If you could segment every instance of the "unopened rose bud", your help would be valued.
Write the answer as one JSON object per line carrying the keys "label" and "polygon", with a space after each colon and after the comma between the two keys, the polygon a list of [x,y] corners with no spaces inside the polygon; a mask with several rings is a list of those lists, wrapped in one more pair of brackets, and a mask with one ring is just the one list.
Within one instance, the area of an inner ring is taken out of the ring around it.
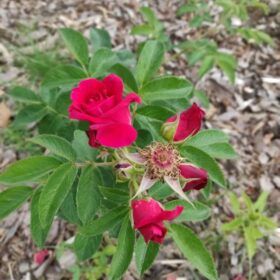
{"label": "unopened rose bud", "polygon": [[167,141],[172,142],[175,134],[176,132],[177,126],[178,124],[175,119],[175,121],[169,122],[168,121],[163,124],[161,128],[161,133],[162,135]]}
{"label": "unopened rose bud", "polygon": [[49,255],[49,251],[47,250],[42,250],[34,254],[33,259],[34,262],[39,265],[43,263],[48,257]]}
{"label": "unopened rose bud", "polygon": [[196,134],[200,130],[203,118],[205,114],[203,110],[195,103],[191,107],[177,115],[170,117],[164,124],[162,128],[162,133],[165,138],[169,141],[177,142],[184,141],[188,137]]}

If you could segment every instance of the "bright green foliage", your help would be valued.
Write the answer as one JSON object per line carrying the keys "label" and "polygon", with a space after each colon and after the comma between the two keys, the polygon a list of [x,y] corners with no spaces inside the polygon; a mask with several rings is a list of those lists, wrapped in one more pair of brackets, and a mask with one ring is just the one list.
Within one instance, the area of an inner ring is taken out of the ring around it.
{"label": "bright green foliage", "polygon": [[143,236],[139,236],[136,243],[135,248],[135,259],[137,270],[142,278],[144,274],[147,269],[151,266],[157,255],[159,250],[160,245],[151,241],[148,243],[145,242]]}
{"label": "bright green foliage", "polygon": [[131,31],[131,34],[136,35],[140,35],[148,38],[149,39],[153,39],[158,41],[164,44],[165,48],[168,49],[170,48],[170,42],[169,38],[165,33],[163,24],[158,20],[154,12],[148,7],[141,7],[140,12],[145,20],[144,24],[134,26]]}
{"label": "bright green foliage", "polygon": [[127,269],[132,259],[134,248],[135,236],[135,232],[132,228],[131,222],[129,216],[129,215],[123,220],[122,225],[119,233],[118,240],[118,244],[117,249],[114,255],[112,260],[110,273],[109,275],[109,279],[114,280],[121,279],[122,276]]}
{"label": "bright green foliage", "polygon": [[41,248],[43,247],[52,223],[51,221],[46,225],[43,226],[40,220],[39,213],[40,213],[39,202],[40,197],[42,189],[41,187],[34,192],[32,197],[30,211],[31,209],[31,234],[33,239],[38,247]]}
{"label": "bright green foliage", "polygon": [[66,46],[71,53],[78,62],[82,65],[87,65],[89,56],[88,51],[88,45],[86,40],[82,35],[82,34],[72,29],[68,28],[62,28],[61,30],[60,28],[60,33],[64,41]]}
{"label": "bright green foliage", "polygon": [[140,89],[139,93],[143,100],[147,102],[151,102],[159,100],[178,99],[183,98],[187,98],[190,94],[192,90],[192,86],[191,82],[187,81],[187,80],[176,77],[168,76],[164,76],[153,80],[146,84]]}
{"label": "bright green foliage", "polygon": [[45,148],[50,152],[56,155],[64,158],[71,161],[74,161],[76,157],[75,151],[73,149],[70,143],[63,138],[54,135],[50,135],[42,134],[30,139],[30,141],[39,145]]}
{"label": "bright green foliage", "polygon": [[100,172],[97,168],[93,169],[90,165],[82,169],[78,184],[76,198],[76,202],[78,214],[82,222],[86,223],[92,220],[100,206],[101,200],[100,192],[98,188],[102,183]]}
{"label": "bright green foliage", "polygon": [[232,55],[219,50],[217,44],[213,41],[205,39],[199,40],[189,40],[181,43],[177,46],[186,54],[188,64],[191,66],[197,63],[200,63],[200,67],[198,73],[199,77],[201,78],[211,70],[214,66],[218,66],[227,76],[232,83],[234,83],[235,77],[235,73],[237,64],[236,59]]}
{"label": "bright green foliage", "polygon": [[205,220],[209,218],[211,213],[211,209],[206,205],[202,203],[197,201],[193,202],[193,205],[184,200],[179,199],[177,200],[173,200],[165,204],[165,208],[169,210],[174,209],[176,206],[180,205],[184,207],[184,209],[182,213],[176,220],[178,222],[182,222],[193,221],[193,222],[197,221],[201,221]]}
{"label": "bright green foliage", "polygon": [[193,15],[190,21],[189,22],[190,27],[196,28],[201,26],[204,22],[211,22],[212,18],[209,12],[209,9],[207,1],[203,0],[190,0],[192,1],[188,1],[188,3],[181,6],[179,8],[177,11],[177,16],[181,16],[185,14],[191,14]]}
{"label": "bright green foliage", "polygon": [[77,174],[77,168],[71,163],[65,163],[55,170],[53,174],[49,178],[46,184],[43,188],[40,196],[39,203],[39,207],[40,211],[39,215],[40,221],[43,227],[46,227],[53,219],[63,202],[71,188],[73,184]]}
{"label": "bright green foliage", "polygon": [[136,68],[136,77],[138,82],[141,88],[153,75],[154,75],[160,66],[163,60],[164,56],[164,49],[163,45],[159,42],[154,40],[155,41],[147,41],[144,46],[140,54],[140,55]]}
{"label": "bright green foliage", "polygon": [[217,280],[218,278],[217,272],[212,258],[204,246],[198,238],[196,234],[195,234],[188,228],[182,225],[172,224],[168,230],[170,234],[174,240],[177,246],[182,252],[187,259],[191,262],[193,266],[197,268],[203,276],[207,277],[207,279],[212,280]]}
{"label": "bright green foliage", "polygon": [[229,233],[237,232],[241,232],[243,236],[246,246],[249,259],[252,259],[256,253],[257,249],[257,240],[263,238],[265,234],[277,227],[276,223],[265,215],[264,212],[268,196],[268,192],[262,192],[256,202],[254,203],[244,191],[242,194],[243,204],[240,203],[238,197],[233,193],[229,193],[230,203],[231,203],[232,211],[235,216],[233,220],[229,222],[222,225],[222,230]]}
{"label": "bright green foliage", "polygon": [[0,206],[1,204],[0,211],[0,220],[4,218],[19,207],[25,201],[30,197],[32,193],[32,188],[30,187],[20,186],[18,187],[14,187],[6,190],[0,193]]}
{"label": "bright green foliage", "polygon": [[109,33],[104,29],[92,28],[90,31],[90,39],[92,44],[92,48],[95,53],[98,49],[105,47],[103,48],[111,48],[111,39]]}
{"label": "bright green foliage", "polygon": [[114,208],[106,213],[106,214],[95,220],[86,224],[79,229],[80,234],[84,235],[85,236],[95,236],[101,234],[106,231],[107,231],[113,227],[121,222],[123,217],[127,214],[128,210],[128,208],[123,206],[119,206],[115,208]]}
{"label": "bright green foliage", "polygon": [[40,156],[36,156],[18,161],[9,166],[5,171],[1,173],[0,178],[0,183],[7,185],[13,185],[28,182],[37,182],[37,179],[47,174],[53,170],[60,165],[60,161],[52,157]]}

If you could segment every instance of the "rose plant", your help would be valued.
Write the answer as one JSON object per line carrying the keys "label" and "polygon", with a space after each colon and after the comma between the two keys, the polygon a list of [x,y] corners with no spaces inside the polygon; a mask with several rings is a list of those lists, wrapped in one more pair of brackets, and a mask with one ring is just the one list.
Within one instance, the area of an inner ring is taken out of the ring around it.
{"label": "rose plant", "polygon": [[[14,87],[9,94],[14,98],[28,104],[19,112],[14,125],[25,127],[29,122],[37,123],[39,133],[28,140],[42,147],[44,154],[22,159],[8,166],[0,175],[0,183],[7,187],[0,195],[0,218],[4,218],[30,198],[31,221],[30,225],[32,237],[36,245],[47,252],[47,236],[54,219],[61,218],[77,226],[73,248],[80,260],[91,258],[101,245],[104,236],[117,240],[117,248],[110,265],[109,279],[120,279],[127,269],[134,255],[140,276],[150,267],[157,255],[160,246],[167,236],[172,238],[185,256],[207,279],[218,279],[214,261],[198,237],[185,223],[204,220],[210,216],[210,208],[205,203],[209,197],[213,181],[218,187],[226,188],[226,181],[216,159],[230,159],[236,156],[227,135],[215,129],[202,129],[205,112],[199,105],[190,101],[194,87],[190,81],[177,76],[157,75],[164,60],[165,47],[161,41],[150,40],[145,43],[137,60],[129,50],[112,51],[108,33],[104,30],[91,29],[92,51],[89,51],[87,40],[81,33],[65,27],[60,33],[68,49],[76,61],[66,64],[61,64],[48,71],[37,93],[22,87]],[[35,262],[39,262],[46,257],[39,255]]]}

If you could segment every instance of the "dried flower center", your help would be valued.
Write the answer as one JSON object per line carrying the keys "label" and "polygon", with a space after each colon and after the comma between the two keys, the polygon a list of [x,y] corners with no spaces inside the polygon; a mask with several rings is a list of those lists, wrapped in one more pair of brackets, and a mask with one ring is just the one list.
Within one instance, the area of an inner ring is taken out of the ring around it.
{"label": "dried flower center", "polygon": [[148,176],[154,179],[164,180],[165,175],[166,176],[174,178],[178,178],[180,174],[178,166],[181,162],[181,159],[179,153],[172,144],[153,143],[140,151],[141,156],[145,158],[145,164]]}

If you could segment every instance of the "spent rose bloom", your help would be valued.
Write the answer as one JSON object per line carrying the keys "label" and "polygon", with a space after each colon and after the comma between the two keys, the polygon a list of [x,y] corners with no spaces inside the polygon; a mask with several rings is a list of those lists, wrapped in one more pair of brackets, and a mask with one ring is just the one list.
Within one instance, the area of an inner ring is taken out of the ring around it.
{"label": "spent rose bloom", "polygon": [[169,140],[173,140],[175,142],[184,141],[189,135],[194,135],[200,130],[202,122],[205,113],[195,102],[191,107],[177,115],[171,117],[164,123],[162,128],[162,132],[165,138]]}
{"label": "spent rose bloom", "polygon": [[[156,182],[161,181],[167,183],[171,188],[175,192],[184,199],[188,200],[188,199],[184,192],[188,190],[198,190],[206,186],[208,181],[208,175],[206,171],[191,164],[184,162],[175,146],[171,144],[166,144],[155,142],[136,153],[127,153],[126,156],[130,161],[145,167],[145,172],[140,184],[139,188],[135,196],[136,196],[152,187]],[[181,186],[181,181],[183,184],[183,189]]]}
{"label": "spent rose bloom", "polygon": [[168,211],[163,209],[163,208],[159,202],[150,198],[151,199],[145,200],[132,200],[132,211],[135,229],[138,229],[143,236],[146,242],[152,241],[158,243],[162,243],[166,234],[167,230],[164,226],[163,221],[170,221],[174,219],[180,215],[184,208],[184,207],[180,206],[176,206],[176,208],[172,210]]}
{"label": "spent rose bloom", "polygon": [[81,81],[77,87],[72,90],[71,97],[72,103],[69,108],[69,115],[71,119],[86,121],[90,123],[88,134],[89,138],[89,144],[94,147],[105,146],[115,148],[127,146],[133,143],[137,137],[137,131],[132,125],[132,119],[129,106],[131,102],[141,103],[140,97],[134,93],[130,93],[123,98],[123,83],[120,77],[114,74],[110,74],[102,80],[91,78]]}
{"label": "spent rose bloom", "polygon": [[38,252],[34,254],[33,259],[34,262],[39,265],[43,263],[48,257],[49,255],[49,251],[45,249],[45,250],[38,251]]}

